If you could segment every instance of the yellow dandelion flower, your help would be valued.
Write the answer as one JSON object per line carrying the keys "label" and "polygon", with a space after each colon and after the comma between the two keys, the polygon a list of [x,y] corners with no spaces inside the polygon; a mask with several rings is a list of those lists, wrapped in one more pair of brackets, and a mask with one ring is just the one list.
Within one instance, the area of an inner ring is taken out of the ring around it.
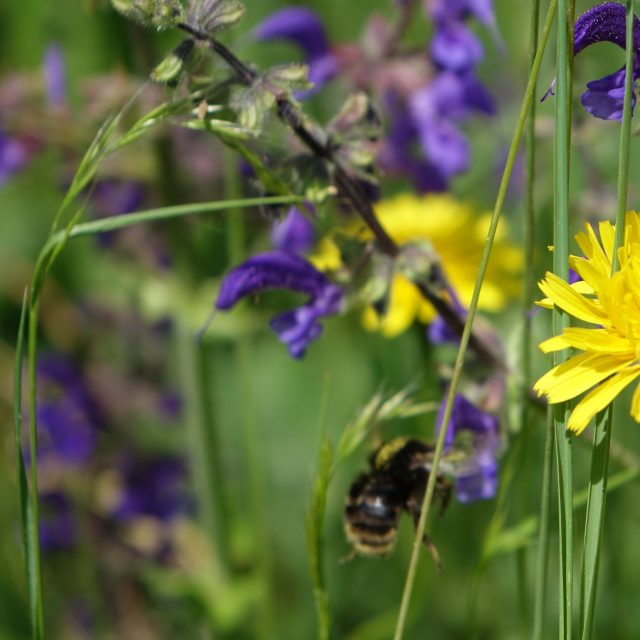
{"label": "yellow dandelion flower", "polygon": [[[490,222],[490,213],[480,215],[472,205],[458,201],[446,193],[421,196],[403,194],[376,204],[375,209],[380,222],[395,242],[401,245],[418,240],[429,240],[440,259],[445,273],[461,303],[469,306]],[[392,280],[388,308],[384,316],[380,316],[372,307],[367,308],[363,317],[364,326],[371,331],[380,330],[387,338],[403,333],[416,319],[427,324],[435,318],[436,312],[407,278],[397,273]],[[520,290],[518,275],[522,268],[523,257],[520,249],[506,241],[506,226],[502,224],[498,231],[487,273],[479,299],[479,309],[495,312],[504,308],[510,298]],[[332,239],[324,238],[319,247],[319,253],[311,259],[319,269],[336,269],[340,264],[339,251]],[[365,241],[372,238],[371,231],[358,222],[339,232]]]}
{"label": "yellow dandelion flower", "polygon": [[[577,319],[594,327],[572,327],[564,329],[562,334],[548,339],[539,345],[543,352],[548,353],[570,348],[581,351],[542,376],[533,387],[539,395],[545,395],[551,404],[564,402],[589,391],[577,404],[569,417],[568,428],[578,433],[584,430],[595,415],[609,405],[620,392],[640,376],[640,214],[630,211],[626,217],[624,241],[618,251],[619,269],[612,274],[615,226],[608,222],[601,222],[599,226],[600,240],[590,225],[575,237],[584,256],[570,256],[569,263],[583,280],[571,285],[550,272],[538,285],[547,297],[541,306],[556,306]],[[640,385],[633,394],[630,413],[636,421],[640,421]]]}

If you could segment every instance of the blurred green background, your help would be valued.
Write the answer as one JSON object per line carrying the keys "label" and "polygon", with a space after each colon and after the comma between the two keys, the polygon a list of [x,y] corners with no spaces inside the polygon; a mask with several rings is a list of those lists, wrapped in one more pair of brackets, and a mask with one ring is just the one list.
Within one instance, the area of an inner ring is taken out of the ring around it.
{"label": "blurred green background", "polygon": [[[357,316],[332,320],[302,362],[293,361],[265,326],[278,297],[215,319],[199,350],[188,339],[205,321],[215,298],[215,280],[231,263],[228,216],[215,214],[200,219],[154,225],[154,231],[168,245],[173,267],[162,269],[145,261],[140,245],[149,237],[132,235],[111,252],[91,238],[71,242],[53,270],[42,307],[41,347],[126,372],[133,379],[139,366],[146,377],[176,391],[185,403],[182,413],[160,425],[145,413],[125,412],[113,431],[102,436],[110,456],[127,447],[186,456],[197,483],[199,444],[187,422],[195,417],[187,408],[200,397],[215,435],[216,469],[205,470],[216,500],[213,546],[188,518],[174,535],[179,551],[168,563],[147,554],[119,529],[99,529],[100,493],[105,481],[106,461],[71,472],[68,482],[78,490],[80,535],[76,546],[44,554],[45,615],[49,638],[310,638],[317,627],[304,528],[322,428],[335,444],[349,419],[380,389],[389,394],[413,383],[421,400],[439,401],[432,356],[419,327],[392,340],[364,332]],[[48,45],[59,44],[66,60],[69,112],[65,118],[47,112],[35,89],[24,90],[28,99],[0,112],[32,127],[47,142],[29,165],[0,188],[0,416],[3,457],[0,478],[0,638],[20,640],[30,634],[19,538],[11,405],[13,357],[22,293],[74,167],[103,117],[122,106],[175,38],[142,30],[120,18],[106,2],[63,0],[53,3],[25,0],[0,4],[0,97],[11,96],[17,78],[41,88],[43,56]],[[507,541],[485,567],[478,564],[495,501],[463,505],[453,502],[445,516],[433,518],[429,531],[443,559],[444,571],[438,576],[427,553],[421,559],[406,637],[444,639],[526,637],[531,615],[534,535],[514,536],[525,552],[515,553]],[[413,539],[409,518],[401,525],[397,550],[385,560],[358,558],[341,564],[350,551],[341,527],[344,497],[373,445],[369,441],[339,468],[330,486],[326,515],[324,559],[333,622],[332,637],[365,640],[391,638]],[[453,183],[455,194],[491,208],[527,73],[528,0],[495,1],[504,50],[478,28],[488,53],[479,70],[498,101],[499,117],[467,126],[475,161],[470,172]],[[197,174],[197,153],[212,158],[212,166],[235,166],[233,158],[212,140],[182,145],[162,135],[120,154],[104,167],[104,177],[137,178],[147,185],[144,207],[225,197],[224,171]],[[602,638],[640,637],[637,529],[640,517],[639,483],[633,481],[609,496],[597,624]],[[613,216],[618,125],[589,120],[577,103],[573,177],[576,231],[585,219]],[[545,412],[535,409],[533,434],[509,491],[508,526],[538,513]],[[543,275],[550,240],[552,99],[538,106],[537,273]],[[391,2],[305,2],[323,17],[333,43],[356,40],[372,11],[392,16]],[[299,55],[292,46],[254,43],[251,26],[285,3],[275,0],[247,3],[247,15],[234,31],[234,46],[246,60],[259,60],[261,68]],[[584,52],[576,62],[576,88],[622,65],[622,53],[602,44],[602,53]],[[634,464],[640,436],[621,408],[615,430],[614,472],[623,463]],[[497,322],[510,363],[518,362],[522,312],[516,303]],[[553,514],[548,597],[548,638],[557,632],[556,520]],[[382,437],[410,433],[432,438],[434,415],[386,424]],[[266,245],[265,222],[256,211],[245,211],[244,254]],[[521,174],[511,190],[507,213],[514,238],[522,238]],[[121,324],[129,317],[139,332],[165,318],[174,328],[149,345]],[[326,120],[340,101],[339,86],[314,99],[309,109]],[[576,444],[576,487],[587,485],[589,450],[586,436]],[[505,409],[505,459],[517,425],[518,405]],[[430,30],[425,19],[413,24],[408,39],[422,44]],[[547,319],[542,312],[534,318],[537,342],[547,333]],[[538,94],[554,77],[548,54]],[[115,404],[126,399],[127,387],[122,385],[109,396]],[[525,600],[518,599],[518,575],[526,576]],[[629,201],[637,203],[638,189],[633,170]],[[638,146],[634,137],[632,166],[637,166]],[[544,371],[544,359],[536,357],[536,372]],[[199,369],[195,383],[187,372]]]}

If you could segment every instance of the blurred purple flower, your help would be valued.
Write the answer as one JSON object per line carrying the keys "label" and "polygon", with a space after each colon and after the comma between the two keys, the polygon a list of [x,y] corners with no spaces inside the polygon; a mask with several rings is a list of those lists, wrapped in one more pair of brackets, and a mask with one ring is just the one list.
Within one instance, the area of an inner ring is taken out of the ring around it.
{"label": "blurred purple flower", "polygon": [[410,112],[400,100],[393,97],[387,101],[387,106],[390,116],[390,121],[387,135],[381,148],[378,159],[385,172],[409,177],[418,191],[423,192],[439,192],[446,191],[448,187],[447,179],[438,167],[417,153],[418,130]]}
{"label": "blurred purple flower", "polygon": [[[498,464],[496,458],[500,444],[499,421],[495,416],[482,411],[461,395],[455,395],[450,421],[445,440],[445,453],[456,447],[458,441],[462,442],[461,447],[469,459],[464,462],[455,464],[459,466],[456,476],[456,494],[459,501],[464,503],[493,498],[497,492],[498,482]],[[446,401],[446,396],[441,404],[436,423],[436,431],[440,430],[442,423]],[[469,435],[471,442],[469,446]]]}
{"label": "blurred purple flower", "polygon": [[425,0],[427,11],[434,20],[441,21],[458,21],[473,17],[486,26],[492,26],[495,22],[495,17],[492,0]]}
{"label": "blurred purple flower", "polygon": [[84,464],[95,450],[99,428],[97,412],[85,382],[73,363],[62,355],[50,354],[40,358],[37,366],[38,388],[37,417],[38,421],[39,443],[38,453],[40,458],[50,457],[60,459],[71,464]]}
{"label": "blurred purple flower", "polygon": [[313,225],[305,215],[296,207],[291,207],[285,217],[281,220],[274,222],[271,235],[271,243],[276,250],[295,254],[304,254],[313,246],[315,239],[315,235]]}
{"label": "blurred purple flower", "polygon": [[28,145],[19,138],[10,136],[0,128],[0,186],[4,185],[14,174],[18,172],[28,164],[31,156],[31,152]]}
{"label": "blurred purple flower", "polygon": [[128,181],[108,179],[99,181],[95,184],[91,192],[91,201],[96,217],[101,218],[125,214],[135,211],[140,208],[145,196],[144,184],[132,180]]}
{"label": "blurred purple flower", "polygon": [[[441,316],[438,315],[427,328],[427,336],[430,342],[437,345],[442,344],[459,344],[459,335],[452,331],[448,323],[443,320]],[[450,286],[448,290],[452,303],[453,307],[461,318],[466,319],[467,309],[462,305],[458,297],[453,289]]]}
{"label": "blurred purple flower", "polygon": [[256,37],[261,40],[280,39],[288,40],[294,43],[304,51],[309,69],[309,80],[314,83],[314,87],[311,91],[303,92],[297,97],[303,97],[316,91],[334,77],[338,71],[338,65],[337,60],[330,48],[323,24],[315,12],[305,7],[299,6],[293,6],[278,11],[272,14],[259,24],[255,30]]}
{"label": "blurred purple flower", "polygon": [[468,117],[472,111],[479,111],[489,114],[494,113],[494,104],[488,93],[475,77],[472,71],[461,74],[442,72],[430,83],[414,93],[409,100],[409,110],[417,132],[418,138],[425,156],[440,172],[444,182],[466,170],[470,161],[470,151],[466,137],[454,123]]}
{"label": "blurred purple flower", "polygon": [[71,504],[68,498],[64,493],[57,491],[50,491],[39,495],[40,513],[40,543],[44,551],[53,551],[74,546],[77,536],[76,524]]}
{"label": "blurred purple flower", "polygon": [[438,67],[457,72],[471,69],[482,60],[484,53],[482,44],[475,34],[463,23],[453,22],[447,22],[437,27],[430,46],[431,57]]}
{"label": "blurred purple flower", "polygon": [[[626,42],[626,11],[624,6],[616,2],[606,2],[590,9],[578,18],[574,26],[574,56],[589,46],[601,42],[610,42],[624,49]],[[621,120],[623,111],[624,97],[624,88],[626,73],[624,66],[617,71],[602,78],[587,83],[587,89],[581,97],[581,101],[587,112],[596,117],[607,120]],[[632,102],[632,108],[636,105],[635,84],[640,75],[640,20],[634,15],[633,43],[634,51],[634,64]],[[553,93],[555,81],[542,99]]]}
{"label": "blurred purple flower", "polygon": [[177,515],[187,512],[192,507],[186,486],[186,470],[184,462],[180,458],[167,456],[147,460],[143,460],[135,456],[129,456],[118,464],[123,483],[120,499],[109,514],[116,519],[125,522],[141,516],[151,516],[166,521]]}
{"label": "blurred purple flower", "polygon": [[322,331],[322,326],[319,321],[321,317],[338,313],[341,306],[343,295],[342,289],[331,282],[309,262],[298,256],[280,251],[273,251],[254,256],[228,273],[222,282],[215,308],[222,310],[228,310],[244,297],[267,290],[284,289],[306,294],[309,298],[307,302],[293,310],[278,314],[272,318],[270,325],[281,341],[287,345],[290,355],[295,358],[302,358],[309,343],[318,338]]}
{"label": "blurred purple flower", "polygon": [[50,107],[59,109],[64,107],[67,99],[66,80],[66,71],[64,57],[61,49],[57,44],[52,44],[47,49],[44,57],[43,66],[46,94],[48,103]]}

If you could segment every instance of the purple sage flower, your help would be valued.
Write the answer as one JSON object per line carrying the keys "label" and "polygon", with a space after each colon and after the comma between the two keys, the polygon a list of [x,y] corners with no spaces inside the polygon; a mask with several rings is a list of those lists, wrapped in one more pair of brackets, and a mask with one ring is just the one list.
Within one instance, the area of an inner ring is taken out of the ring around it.
{"label": "purple sage flower", "polygon": [[32,155],[28,145],[19,138],[8,135],[5,131],[0,128],[0,187],[6,183],[13,175],[25,167],[28,163]]}
{"label": "purple sage flower", "polygon": [[277,221],[273,224],[271,236],[271,242],[274,248],[280,251],[296,254],[305,254],[313,246],[315,239],[314,227],[307,217],[296,207],[291,207],[285,217],[281,220]]}
{"label": "purple sage flower", "polygon": [[[594,7],[579,17],[574,26],[574,56],[590,45],[600,42],[608,41],[624,49],[626,38],[626,12],[624,6],[615,2],[609,2]],[[587,88],[580,99],[587,111],[596,117],[609,120],[622,120],[624,100],[624,88],[626,73],[624,66],[616,72],[588,83]],[[640,21],[634,16],[633,42],[634,52],[634,61],[632,107],[635,106],[635,82],[640,76]]]}
{"label": "purple sage flower", "polygon": [[69,548],[75,544],[77,537],[77,529],[72,507],[68,497],[60,491],[51,491],[40,494],[39,499],[41,512],[40,525],[40,542],[44,551],[51,551]]}
{"label": "purple sage flower", "polygon": [[309,79],[314,85],[313,90],[300,93],[297,97],[304,97],[319,89],[335,76],[338,71],[338,62],[331,50],[323,24],[315,12],[308,8],[300,6],[293,6],[278,11],[272,14],[259,24],[255,30],[256,37],[261,40],[280,39],[290,40],[304,51],[309,70]]}
{"label": "purple sage flower", "polygon": [[470,152],[467,138],[454,123],[464,120],[474,111],[492,114],[495,110],[493,100],[471,71],[460,74],[446,72],[440,73],[434,80],[411,96],[408,107],[417,132],[419,142],[427,159],[439,169],[445,182],[466,170],[470,161]]}
{"label": "purple sage flower", "polygon": [[[495,416],[482,411],[461,395],[456,395],[445,441],[445,453],[455,449],[465,454],[463,463],[454,462],[456,481],[456,495],[460,502],[467,503],[482,499],[490,499],[496,495],[498,484],[498,464],[496,458],[500,444],[499,421]],[[441,404],[436,423],[436,431],[441,428],[446,401],[446,397]]]}
{"label": "purple sage flower", "polygon": [[70,360],[58,354],[49,354],[39,359],[37,371],[38,381],[38,396],[37,409],[39,440],[39,459],[49,458],[58,459],[71,464],[85,464],[95,450],[99,431],[99,420],[96,409],[87,386],[80,373]]}
{"label": "purple sage flower", "polygon": [[[453,331],[445,321],[438,315],[427,328],[427,337],[432,344],[459,344],[459,335]],[[453,307],[461,318],[466,318],[467,310],[462,304],[452,287],[448,287],[448,291]]]}
{"label": "purple sage flower", "polygon": [[[624,49],[626,42],[626,11],[624,6],[616,2],[606,2],[590,9],[578,18],[574,26],[574,56],[589,46],[601,42],[610,42]],[[617,71],[602,78],[587,83],[587,90],[582,94],[581,101],[587,112],[596,117],[607,120],[622,120],[624,97],[624,88],[626,73],[624,66]],[[634,15],[633,41],[634,61],[632,107],[635,107],[635,82],[640,76],[640,20]],[[554,82],[543,98],[553,93]]]}
{"label": "purple sage flower", "polygon": [[475,34],[463,23],[457,22],[447,22],[438,26],[430,46],[431,57],[438,67],[457,72],[471,69],[482,60],[484,53],[482,44]]}
{"label": "purple sage flower", "polygon": [[118,467],[122,477],[122,489],[119,501],[114,506],[110,515],[116,519],[125,522],[141,516],[150,516],[166,521],[189,510],[191,505],[186,485],[186,470],[184,462],[180,458],[168,456],[145,460],[133,455],[121,461]]}
{"label": "purple sage flower", "polygon": [[215,307],[224,311],[231,309],[238,301],[247,296],[274,289],[285,289],[305,294],[310,297],[306,303],[290,311],[281,313],[273,317],[270,323],[272,329],[283,343],[287,345],[290,356],[301,359],[310,343],[318,338],[322,331],[319,319],[339,312],[343,296],[343,290],[331,282],[309,262],[299,256],[281,251],[274,251],[254,256],[229,272],[223,280]]}
{"label": "purple sage flower", "polygon": [[492,0],[425,0],[427,11],[434,20],[441,21],[458,21],[473,17],[486,26],[492,26],[495,22],[495,17]]}
{"label": "purple sage flower", "polygon": [[48,103],[51,108],[59,109],[65,106],[67,97],[66,82],[66,71],[64,57],[61,49],[57,44],[52,44],[46,50],[43,63],[43,68],[46,94]]}

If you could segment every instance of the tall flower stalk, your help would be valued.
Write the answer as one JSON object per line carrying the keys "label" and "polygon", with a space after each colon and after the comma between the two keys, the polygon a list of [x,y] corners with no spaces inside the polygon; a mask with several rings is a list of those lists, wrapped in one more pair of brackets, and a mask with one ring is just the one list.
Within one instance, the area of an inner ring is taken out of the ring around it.
{"label": "tall flower stalk", "polygon": [[[551,0],[548,10],[538,49],[534,59],[515,129],[492,216],[485,246],[457,355],[443,415],[442,424],[449,425],[454,403],[471,334],[471,329],[477,309],[482,284],[484,280],[493,243],[500,219],[518,148],[523,135],[539,69],[556,12],[556,0]],[[412,553],[394,634],[394,640],[402,640],[417,569],[417,563],[430,507],[434,494],[438,469],[443,453],[447,429],[443,428],[440,432],[436,444],[433,463],[422,506]]]}
{"label": "tall flower stalk", "polygon": [[[589,640],[593,637],[600,557],[602,544],[608,476],[609,453],[613,423],[613,406],[611,406],[597,418],[594,436],[587,512],[585,525],[584,550],[581,589],[581,636],[583,640]],[[620,140],[617,192],[616,230],[612,255],[611,276],[619,269],[618,256],[618,248],[622,246],[626,224],[630,155],[631,123],[633,104],[634,66],[635,62],[634,39],[635,18],[633,8],[633,0],[626,0],[625,8],[626,14],[625,48],[626,52],[625,69],[624,99]]]}

